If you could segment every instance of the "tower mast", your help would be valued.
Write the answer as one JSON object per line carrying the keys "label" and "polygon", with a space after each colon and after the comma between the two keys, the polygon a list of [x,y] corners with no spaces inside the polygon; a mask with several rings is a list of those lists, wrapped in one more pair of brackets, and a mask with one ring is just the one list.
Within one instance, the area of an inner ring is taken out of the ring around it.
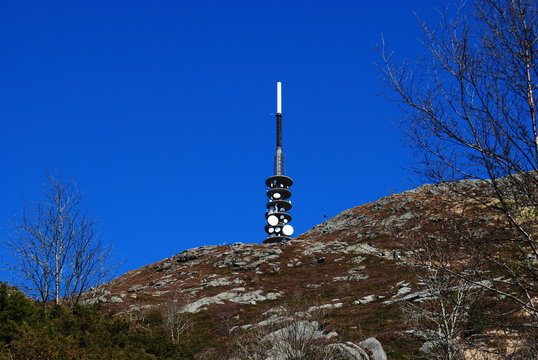
{"label": "tower mast", "polygon": [[282,102],[281,98],[282,92],[282,86],[281,82],[277,82],[277,101],[276,124],[276,143],[275,166],[275,175],[283,175],[283,164],[282,141]]}
{"label": "tower mast", "polygon": [[265,181],[267,188],[267,193],[268,201],[265,216],[267,223],[265,230],[268,236],[263,243],[274,243],[289,240],[289,236],[293,234],[294,229],[289,223],[292,218],[288,212],[292,206],[290,199],[292,193],[289,189],[293,183],[292,179],[284,175],[284,156],[282,148],[282,83],[277,81],[277,101],[276,124],[276,151],[274,161],[274,174]]}

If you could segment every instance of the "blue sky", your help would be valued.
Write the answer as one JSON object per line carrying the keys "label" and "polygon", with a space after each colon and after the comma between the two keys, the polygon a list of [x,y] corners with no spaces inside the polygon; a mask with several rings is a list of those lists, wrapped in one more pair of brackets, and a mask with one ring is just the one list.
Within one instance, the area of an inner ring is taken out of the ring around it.
{"label": "blue sky", "polygon": [[284,146],[287,174],[294,179],[292,220],[297,235],[344,210],[414,186],[418,183],[406,169],[412,159],[395,124],[403,117],[397,105],[377,95],[383,87],[375,63],[379,60],[374,48],[383,36],[400,57],[413,57],[420,53],[420,31],[414,12],[426,19],[436,19],[434,2],[423,0],[370,2],[364,1],[108,1],[7,1],[0,3],[0,68],[0,146],[1,156],[0,197],[0,237],[6,239],[8,224],[24,203],[39,198],[46,169],[60,171],[66,179],[74,179],[85,194],[87,209],[100,220],[105,240],[113,244],[117,257],[127,259],[120,272],[146,265],[195,246],[238,242],[260,242],[264,239],[265,179],[273,173],[275,82],[283,81]]}

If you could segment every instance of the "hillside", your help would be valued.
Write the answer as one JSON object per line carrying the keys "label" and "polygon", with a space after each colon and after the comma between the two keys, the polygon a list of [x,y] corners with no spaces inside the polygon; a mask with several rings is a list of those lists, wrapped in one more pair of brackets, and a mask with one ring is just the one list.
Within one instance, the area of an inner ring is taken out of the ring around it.
{"label": "hillside", "polygon": [[[434,239],[450,230],[449,220],[464,210],[451,205],[453,200],[461,204],[467,193],[480,187],[477,182],[462,183],[462,196],[452,193],[449,197],[442,187],[427,185],[347,210],[286,243],[274,244],[237,244],[220,246],[206,246],[188,250],[158,262],[127,273],[85,294],[84,303],[101,303],[107,308],[137,319],[154,310],[175,307],[179,313],[193,314],[197,334],[210,338],[215,345],[229,343],[233,336],[247,329],[255,329],[257,325],[281,323],[289,318],[290,310],[293,318],[318,322],[326,339],[342,344],[349,342],[356,344],[373,336],[381,343],[389,359],[402,359],[416,353],[421,346],[412,327],[403,320],[400,309],[402,302],[419,302],[431,296],[412,271],[413,257],[409,247],[418,238]],[[472,227],[488,227],[491,221],[480,205],[469,202],[464,214]]]}

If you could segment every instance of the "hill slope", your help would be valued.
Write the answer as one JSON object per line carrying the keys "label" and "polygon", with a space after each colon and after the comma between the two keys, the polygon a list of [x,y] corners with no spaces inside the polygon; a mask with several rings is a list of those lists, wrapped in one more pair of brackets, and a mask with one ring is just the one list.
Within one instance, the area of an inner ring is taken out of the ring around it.
{"label": "hill slope", "polygon": [[[406,301],[419,301],[427,295],[410,269],[412,260],[409,246],[417,237],[430,236],[446,231],[445,222],[458,208],[444,206],[442,189],[426,185],[413,190],[383,198],[378,201],[347,210],[286,243],[276,244],[238,244],[221,246],[206,246],[188,250],[156,263],[129,272],[85,294],[85,303],[101,302],[110,309],[136,317],[155,309],[173,306],[180,312],[195,314],[198,331],[218,342],[228,342],[231,334],[259,323],[282,319],[282,304],[307,318],[318,320],[325,332],[335,331],[338,342],[352,341],[356,343],[369,337],[375,337],[382,343],[389,358],[393,359],[404,358],[417,351],[421,344],[413,340],[412,333],[400,315],[400,303]],[[476,218],[482,216],[478,206],[475,211],[466,210]]]}

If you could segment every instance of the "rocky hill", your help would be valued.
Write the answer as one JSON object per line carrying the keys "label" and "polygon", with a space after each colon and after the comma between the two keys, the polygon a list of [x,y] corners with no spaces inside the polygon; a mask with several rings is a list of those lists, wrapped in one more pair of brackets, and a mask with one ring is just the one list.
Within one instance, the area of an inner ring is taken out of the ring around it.
{"label": "rocky hill", "polygon": [[[290,316],[313,336],[350,352],[356,351],[355,359],[382,359],[386,356],[391,359],[407,358],[423,345],[416,341],[412,330],[402,318],[399,306],[405,302],[419,302],[430,295],[413,274],[411,267],[414,260],[408,247],[418,237],[433,237],[446,230],[446,220],[461,209],[446,206],[446,196],[442,188],[425,185],[414,190],[389,196],[374,202],[347,210],[286,243],[274,244],[237,244],[218,246],[205,246],[184,251],[169,258],[127,273],[85,294],[84,303],[103,303],[105,307],[136,318],[155,310],[173,306],[179,313],[192,314],[198,332],[210,337],[216,343],[226,343],[236,334],[268,324],[280,324],[279,328],[286,328]],[[474,214],[474,221],[482,215],[478,207]],[[489,222],[486,218],[478,221],[485,224]]]}

